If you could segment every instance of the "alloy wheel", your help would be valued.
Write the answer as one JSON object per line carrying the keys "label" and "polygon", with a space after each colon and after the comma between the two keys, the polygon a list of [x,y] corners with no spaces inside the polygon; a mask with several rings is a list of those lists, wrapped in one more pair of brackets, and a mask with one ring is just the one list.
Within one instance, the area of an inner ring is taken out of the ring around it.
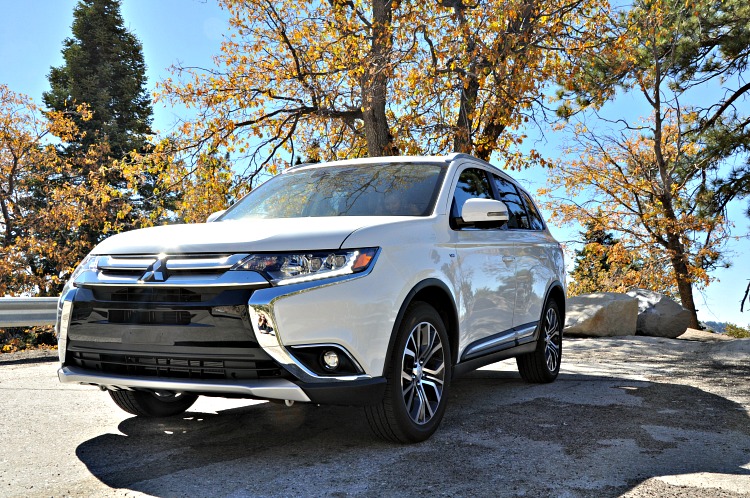
{"label": "alloy wheel", "polygon": [[403,398],[407,412],[412,421],[420,425],[425,424],[432,419],[439,407],[443,393],[445,378],[445,352],[438,331],[430,322],[421,322],[412,329],[405,345],[402,358],[401,382]]}
{"label": "alloy wheel", "polygon": [[560,358],[560,350],[561,340],[560,324],[557,312],[554,308],[550,307],[545,316],[544,330],[545,338],[545,356],[547,367],[550,372],[555,372],[559,366]]}

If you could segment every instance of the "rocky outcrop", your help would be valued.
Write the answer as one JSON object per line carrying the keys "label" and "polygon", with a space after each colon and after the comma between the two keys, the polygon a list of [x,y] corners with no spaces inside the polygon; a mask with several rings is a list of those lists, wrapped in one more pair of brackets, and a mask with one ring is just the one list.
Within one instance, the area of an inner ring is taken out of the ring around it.
{"label": "rocky outcrop", "polygon": [[615,293],[593,293],[572,297],[567,300],[566,313],[566,326],[563,333],[574,335],[598,337],[635,335],[638,316],[638,300],[628,295]]}
{"label": "rocky outcrop", "polygon": [[683,334],[689,328],[691,317],[690,312],[667,296],[656,292],[642,289],[633,289],[626,294],[638,300],[637,334],[640,335],[660,337],[675,338]]}

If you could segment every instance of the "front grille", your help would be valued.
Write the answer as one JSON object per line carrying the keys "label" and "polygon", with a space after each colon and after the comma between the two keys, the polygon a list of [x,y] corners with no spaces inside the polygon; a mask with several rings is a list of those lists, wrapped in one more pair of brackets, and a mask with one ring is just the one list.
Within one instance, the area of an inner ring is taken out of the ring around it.
{"label": "front grille", "polygon": [[249,321],[247,304],[254,290],[246,288],[208,288],[204,287],[174,288],[143,285],[139,286],[110,285],[97,287],[80,287],[76,291],[68,334],[68,352],[65,363],[89,370],[131,377],[165,377],[181,379],[254,379],[287,375],[258,345]]}
{"label": "front grille", "polygon": [[69,351],[68,362],[83,368],[109,373],[132,376],[147,377],[181,378],[207,380],[237,380],[282,377],[282,369],[272,360],[254,360],[235,357],[203,357],[196,355],[171,355],[167,353],[158,355],[142,353],[100,352]]}

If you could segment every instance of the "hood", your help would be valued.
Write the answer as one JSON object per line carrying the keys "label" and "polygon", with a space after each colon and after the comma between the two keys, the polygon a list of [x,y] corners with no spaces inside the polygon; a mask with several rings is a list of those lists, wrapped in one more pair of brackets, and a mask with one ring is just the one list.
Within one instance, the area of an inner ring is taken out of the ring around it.
{"label": "hood", "polygon": [[316,218],[255,219],[193,224],[169,225],[136,230],[115,235],[103,241],[93,250],[92,254],[145,254],[234,253],[338,249],[352,232],[361,228],[391,223],[403,219],[395,217],[326,217]]}

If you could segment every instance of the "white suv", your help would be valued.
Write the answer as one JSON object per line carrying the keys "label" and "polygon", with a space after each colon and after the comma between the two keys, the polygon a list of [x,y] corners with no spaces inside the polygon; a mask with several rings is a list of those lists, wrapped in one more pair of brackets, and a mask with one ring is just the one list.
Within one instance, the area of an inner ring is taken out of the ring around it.
{"label": "white suv", "polygon": [[205,224],[161,226],[115,235],[100,243],[77,268],[61,297],[58,315],[60,381],[100,386],[125,411],[142,416],[170,416],[186,411],[199,395],[223,396],[365,406],[368,421],[377,435],[400,443],[427,440],[443,418],[451,380],[458,375],[500,360],[515,357],[522,377],[535,383],[555,380],[560,367],[565,301],[564,257],[527,192],[501,170],[468,155],[454,154],[448,156],[375,158],[295,166],[274,177]]}

